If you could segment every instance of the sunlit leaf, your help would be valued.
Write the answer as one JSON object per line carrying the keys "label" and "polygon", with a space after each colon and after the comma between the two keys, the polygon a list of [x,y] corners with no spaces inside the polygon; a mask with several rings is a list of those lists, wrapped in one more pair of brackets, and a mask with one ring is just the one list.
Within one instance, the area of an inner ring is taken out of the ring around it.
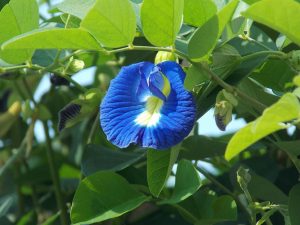
{"label": "sunlit leaf", "polygon": [[230,20],[238,4],[238,0],[233,0],[228,4],[216,15],[212,17],[194,32],[189,42],[188,49],[188,54],[193,61],[200,61],[208,57],[208,56],[216,45],[218,39],[222,33],[226,25]]}
{"label": "sunlit leaf", "polygon": [[87,15],[82,19],[81,27],[89,31],[103,46],[112,48],[124,46],[132,43],[136,32],[136,17],[132,6],[129,0],[97,0]]}
{"label": "sunlit leaf", "polygon": [[73,15],[81,19],[83,19],[92,7],[96,0],[83,0],[85,1],[79,0],[64,0],[64,1],[56,6],[59,10],[65,13]]}
{"label": "sunlit leaf", "polygon": [[[0,38],[0,45],[13,37],[32,30],[38,28],[38,23],[39,17],[38,10],[38,6],[35,0],[11,0],[0,12],[0,21],[2,21],[0,24],[0,29],[1,33]],[[33,50],[17,50],[13,51],[0,49],[0,57],[6,61],[13,64],[22,63],[27,60],[31,58],[33,54]]]}
{"label": "sunlit leaf", "polygon": [[261,117],[250,123],[240,130],[233,136],[228,144],[225,154],[226,159],[229,160],[244,150],[252,144],[264,137],[276,131],[286,128],[286,125],[282,122],[286,122],[298,118],[300,115],[300,104],[296,96],[290,93],[287,93],[276,103],[264,111]]}
{"label": "sunlit leaf", "polygon": [[300,4],[293,0],[263,0],[265,1],[260,1],[252,5],[248,10],[243,13],[244,16],[252,19],[258,22],[266,25],[284,34],[291,40],[300,46],[300,28],[299,30],[300,23],[300,19],[299,15],[300,9]]}
{"label": "sunlit leaf", "polygon": [[3,44],[2,48],[5,49],[91,49],[89,50],[96,49],[101,49],[100,45],[93,37],[93,36],[86,31],[82,29],[76,29],[72,28],[68,29],[52,28],[48,28],[44,29],[40,29],[29,32],[13,38]]}
{"label": "sunlit leaf", "polygon": [[165,1],[157,0],[144,0],[142,5],[141,12],[141,16],[143,32],[146,37],[151,44],[158,46],[172,46],[175,42],[176,36],[180,29],[182,21],[184,4],[184,0],[163,0]]}
{"label": "sunlit leaf", "polygon": [[217,13],[217,8],[213,1],[211,0],[185,0],[184,3],[184,22],[191,25],[198,27],[202,26],[205,22],[209,20],[213,15]]}

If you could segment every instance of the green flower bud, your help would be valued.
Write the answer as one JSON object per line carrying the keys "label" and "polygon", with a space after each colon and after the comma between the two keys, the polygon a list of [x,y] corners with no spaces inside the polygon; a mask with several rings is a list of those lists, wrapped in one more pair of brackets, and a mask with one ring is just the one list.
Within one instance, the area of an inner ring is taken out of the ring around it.
{"label": "green flower bud", "polygon": [[70,64],[68,68],[68,72],[74,73],[78,72],[84,68],[85,66],[85,65],[84,61],[76,59],[73,59]]}
{"label": "green flower bud", "polygon": [[155,64],[156,64],[166,61],[176,61],[177,63],[178,59],[177,57],[174,53],[170,52],[162,51],[158,51],[158,52],[155,58]]}
{"label": "green flower bud", "polygon": [[217,96],[216,101],[217,102],[226,101],[230,102],[233,106],[237,106],[238,105],[238,101],[236,97],[232,94],[228,92],[224,89],[220,91]]}

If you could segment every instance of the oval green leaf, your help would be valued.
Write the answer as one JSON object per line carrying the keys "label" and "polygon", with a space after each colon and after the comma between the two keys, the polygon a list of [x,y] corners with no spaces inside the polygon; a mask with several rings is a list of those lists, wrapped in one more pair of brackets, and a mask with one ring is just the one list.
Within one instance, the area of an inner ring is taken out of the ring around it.
{"label": "oval green leaf", "polygon": [[188,24],[194,26],[199,27],[201,26],[217,13],[217,8],[213,1],[211,0],[185,0],[184,3],[184,22]]}
{"label": "oval green leaf", "polygon": [[132,6],[129,0],[97,0],[96,2],[84,19],[82,20],[81,27],[89,31],[103,46],[108,47],[115,48],[124,46],[132,43],[136,32],[136,17]]}
{"label": "oval green leaf", "polygon": [[93,37],[93,36],[86,31],[82,29],[70,28],[72,29],[50,28],[40,29],[29,32],[15,37],[9,40],[2,45],[2,49],[89,49],[87,50],[101,49],[100,45]]}
{"label": "oval green leaf", "polygon": [[179,148],[175,147],[170,150],[160,151],[149,149],[147,152],[147,180],[150,192],[156,197],[158,197],[164,186],[171,172],[173,166],[177,159]]}
{"label": "oval green leaf", "polygon": [[100,146],[90,144],[86,146],[85,150],[83,155],[81,168],[84,175],[87,176],[93,173],[97,172],[101,170],[112,171],[118,171],[123,169],[129,166],[134,163],[141,158],[145,154],[139,153],[133,153],[127,152],[120,150],[113,150]]}
{"label": "oval green leaf", "polygon": [[280,32],[285,35],[291,40],[300,46],[300,19],[299,15],[300,9],[300,5],[297,1],[293,0],[263,0],[265,1],[260,1],[252,5],[242,14],[246,17],[250,18],[271,28]]}
{"label": "oval green leaf", "polygon": [[239,0],[233,0],[228,4],[216,15],[212,17],[200,27],[195,31],[190,40],[188,46],[188,54],[193,61],[198,62],[203,60],[207,58],[212,51],[216,45],[218,39],[222,33],[226,25],[230,20],[238,4]]}
{"label": "oval green leaf", "polygon": [[288,206],[290,218],[291,225],[298,225],[300,220],[300,216],[299,212],[300,206],[300,184],[296,184],[291,190],[289,194],[289,201]]}
{"label": "oval green leaf", "polygon": [[76,192],[72,203],[71,214],[71,218],[72,224],[90,224],[102,221],[119,216],[139,206],[148,199],[146,196],[132,188],[128,182],[123,177],[112,172],[98,172],[82,180]]}
{"label": "oval green leaf", "polygon": [[[32,30],[38,28],[39,15],[38,12],[38,6],[35,0],[12,0],[0,11],[0,21],[2,21],[0,24],[0,29],[1,33],[0,38],[0,45],[6,41],[16,36],[21,34]],[[9,63],[16,64],[22,63],[27,60],[31,58],[33,54],[33,50],[6,50],[0,49],[0,57],[4,60]]]}
{"label": "oval green leaf", "polygon": [[180,29],[182,21],[184,4],[184,0],[163,0],[165,1],[157,0],[144,0],[141,9],[141,16],[143,32],[148,41],[152,44],[158,46],[172,46],[175,42],[176,36]]}
{"label": "oval green leaf", "polygon": [[175,204],[184,200],[195,193],[200,187],[201,185],[201,181],[198,173],[191,161],[185,160],[181,160],[178,165],[176,175],[176,181],[174,190],[172,196],[168,199],[160,202],[160,204]]}

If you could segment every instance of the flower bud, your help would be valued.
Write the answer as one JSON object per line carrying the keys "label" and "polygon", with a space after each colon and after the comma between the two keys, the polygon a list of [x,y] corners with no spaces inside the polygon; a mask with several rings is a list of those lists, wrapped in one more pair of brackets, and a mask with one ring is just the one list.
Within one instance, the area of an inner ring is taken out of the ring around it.
{"label": "flower bud", "polygon": [[158,52],[155,58],[155,64],[156,64],[166,61],[176,61],[177,63],[178,59],[177,57],[174,53],[170,52],[162,51],[158,51]]}
{"label": "flower bud", "polygon": [[73,59],[70,64],[68,70],[68,71],[72,73],[76,73],[83,69],[85,66],[85,65],[84,61],[76,59]]}
{"label": "flower bud", "polygon": [[215,113],[214,111],[216,125],[217,125],[220,130],[224,131],[226,130],[226,126],[231,122],[232,118],[232,111],[233,107],[232,104],[227,101],[222,101],[217,103],[216,102],[215,109]]}

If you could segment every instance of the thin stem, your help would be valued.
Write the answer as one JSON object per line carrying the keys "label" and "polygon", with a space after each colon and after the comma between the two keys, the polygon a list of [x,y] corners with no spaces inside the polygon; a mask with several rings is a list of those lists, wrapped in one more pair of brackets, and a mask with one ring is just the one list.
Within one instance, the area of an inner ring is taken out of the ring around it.
{"label": "thin stem", "polygon": [[211,80],[213,80],[217,83],[227,91],[240,97],[246,100],[254,106],[257,110],[262,111],[268,107],[255,99],[249,96],[235,87],[230,85],[224,81],[218,76],[212,72],[209,68],[201,63],[194,63],[197,69],[205,71]]}
{"label": "thin stem", "polygon": [[[38,198],[37,189],[35,184],[31,184],[30,187],[32,191],[32,199],[36,214],[38,215],[38,214],[40,210],[39,204],[38,202]],[[21,161],[23,161],[24,166],[27,173],[30,171],[30,167],[29,167],[28,163],[25,158]]]}
{"label": "thin stem", "polygon": [[33,93],[32,92],[28,84],[28,83],[24,77],[22,80],[25,88],[30,97],[30,98],[34,104],[36,107],[37,105],[37,103],[34,99]]}
{"label": "thin stem", "polygon": [[233,198],[243,211],[245,211],[249,218],[249,220],[253,225],[253,217],[246,207],[244,205],[236,195],[230,191],[230,190],[217,180],[210,174],[204,169],[197,166],[197,170],[201,173],[209,180],[218,187],[225,193],[229,195]]}
{"label": "thin stem", "polygon": [[60,219],[62,225],[68,225],[68,215],[66,207],[61,190],[60,182],[58,172],[55,165],[54,151],[53,150],[47,124],[44,120],[43,123],[43,127],[46,138],[47,150],[47,154],[48,162],[52,179],[53,181],[55,194],[57,202],[58,208],[61,210]]}
{"label": "thin stem", "polygon": [[87,144],[90,144],[92,142],[92,138],[94,134],[96,129],[99,122],[100,113],[98,113],[94,121],[90,132],[87,140]]}
{"label": "thin stem", "polygon": [[[46,139],[47,151],[47,155],[50,172],[52,179],[54,187],[55,194],[58,207],[59,208],[61,212],[60,216],[61,224],[64,225],[68,225],[68,215],[65,203],[63,199],[63,194],[62,196],[60,182],[58,172],[55,165],[54,151],[53,150],[50,136],[49,134],[47,122],[43,121],[43,127]],[[24,84],[27,91],[31,99],[35,106],[36,108],[37,104],[36,102],[33,98],[33,95],[26,80],[27,79],[23,79]]]}
{"label": "thin stem", "polygon": [[203,169],[198,166],[197,165],[197,170],[202,174],[209,180],[217,186],[225,193],[233,197],[233,198],[237,198],[236,197],[230,190],[217,180],[204,169]]}
{"label": "thin stem", "polygon": [[143,51],[166,51],[170,52],[173,51],[172,48],[161,47],[147,46],[139,46],[131,45],[129,46],[117,49],[111,50],[107,50],[105,51],[107,54],[120,53],[120,52],[136,50]]}
{"label": "thin stem", "polygon": [[280,58],[285,59],[287,58],[287,55],[284,53],[280,51],[258,51],[260,52],[256,52],[242,57],[242,61],[246,61],[251,59],[256,58],[260,56],[266,55],[277,56]]}

